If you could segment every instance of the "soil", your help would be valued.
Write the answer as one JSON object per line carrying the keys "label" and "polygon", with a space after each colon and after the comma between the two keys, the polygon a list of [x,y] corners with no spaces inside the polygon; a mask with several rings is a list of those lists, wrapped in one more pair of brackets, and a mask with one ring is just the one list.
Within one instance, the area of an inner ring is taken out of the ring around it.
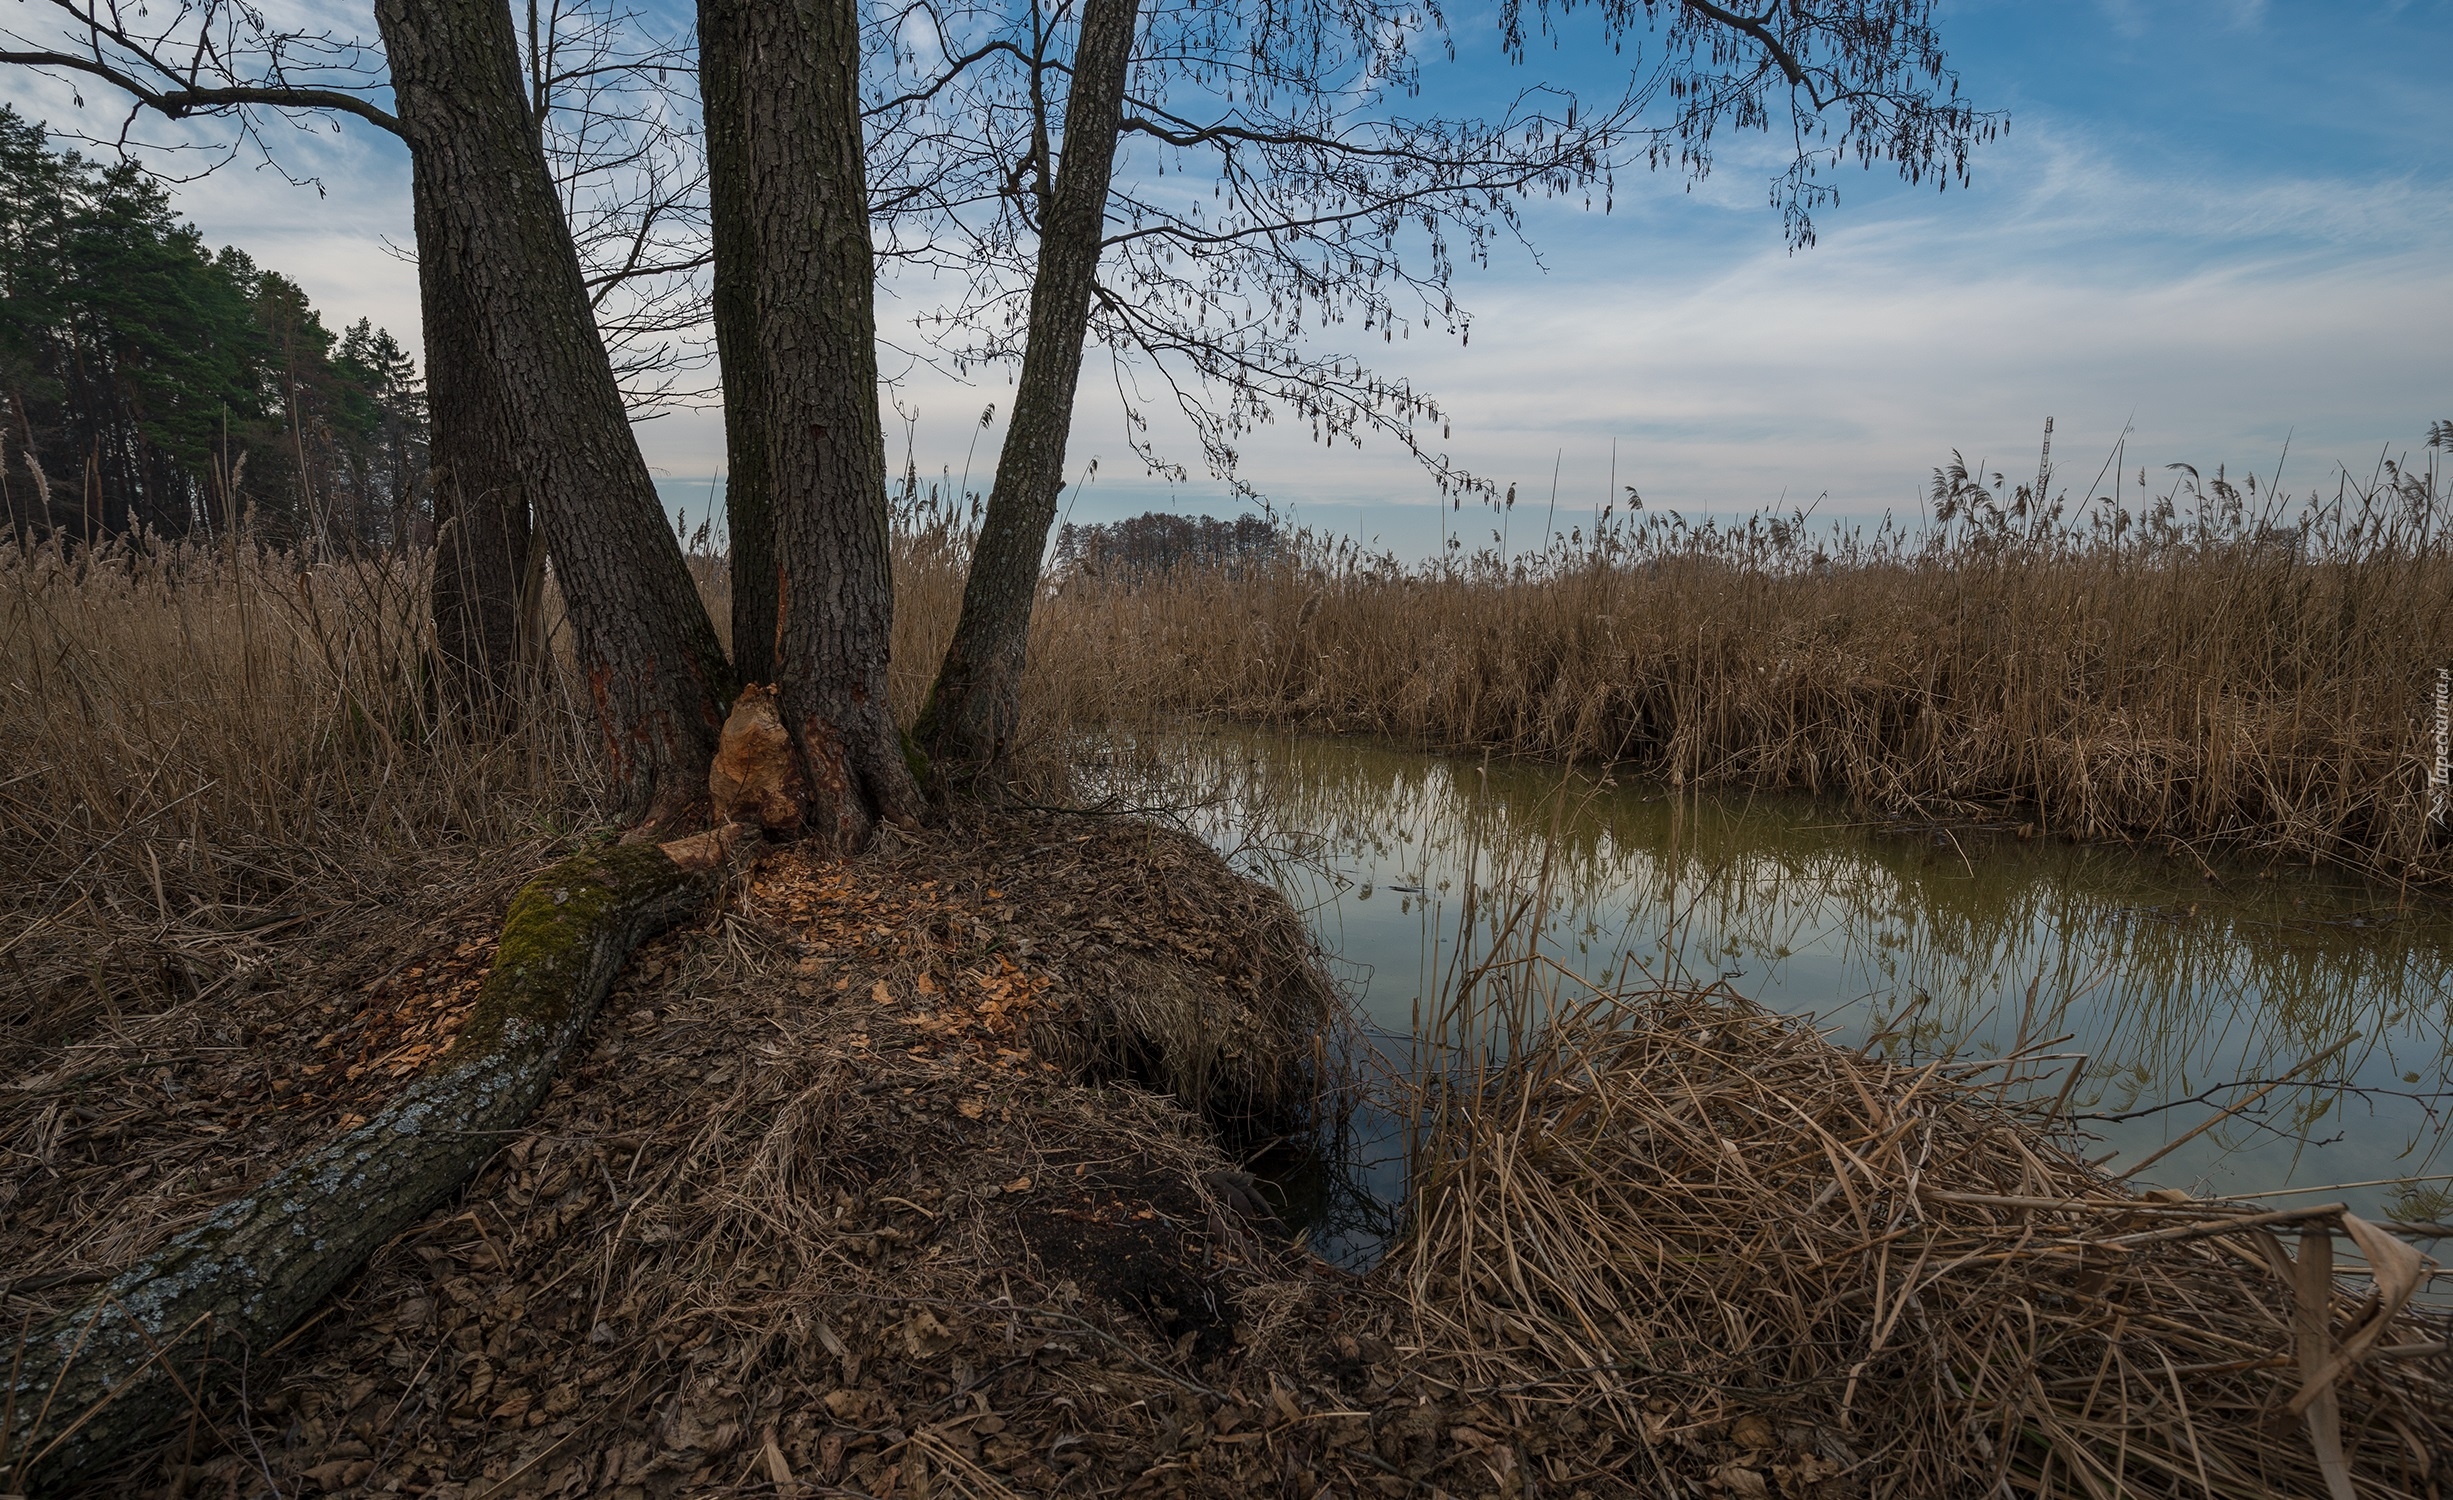
{"label": "soil", "polygon": [[[385,1248],[322,1312],[270,1349],[221,1351],[231,1368],[186,1430],[129,1461],[95,1492],[153,1495],[661,1496],[721,1492],[873,1495],[1522,1492],[1525,1464],[1569,1414],[1472,1406],[1398,1365],[1394,1301],[1293,1247],[1221,1144],[1261,1114],[1295,1112],[1284,1059],[1311,1039],[1237,1034],[1327,993],[1283,936],[1293,916],[1190,838],[1137,820],[1018,814],[900,838],[850,862],[770,851],[705,922],[641,949],[542,1108],[459,1197]],[[385,966],[345,956],[221,1019],[171,1016],[97,1065],[70,1054],[14,1091],[1,1251],[12,1321],[71,1305],[105,1274],[385,1097],[458,1025],[488,961],[488,924],[475,918],[419,927],[420,943]],[[1154,972],[1207,1009],[1207,1031],[1146,997]],[[1214,1084],[1188,1105],[1151,1084],[1198,1076]]]}

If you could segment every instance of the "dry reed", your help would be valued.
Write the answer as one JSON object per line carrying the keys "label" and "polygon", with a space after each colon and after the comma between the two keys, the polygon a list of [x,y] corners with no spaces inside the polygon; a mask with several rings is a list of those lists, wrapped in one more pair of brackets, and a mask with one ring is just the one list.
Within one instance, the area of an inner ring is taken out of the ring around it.
{"label": "dry reed", "polygon": [[424,558],[385,555],[313,563],[252,544],[211,548],[141,539],[87,548],[56,542],[0,546],[0,645],[11,665],[0,689],[0,945],[0,1035],[13,1044],[64,1038],[95,1013],[143,1012],[238,984],[294,943],[328,930],[337,913],[376,911],[442,865],[460,870],[527,850],[594,817],[598,784],[588,732],[557,698],[508,735],[473,738],[436,713],[428,689]]}
{"label": "dry reed", "polygon": [[1415,567],[1315,543],[1262,567],[1065,578],[1043,606],[1032,651],[1038,690],[1075,721],[1145,722],[1153,715],[1211,715],[1332,733],[1364,732],[1437,748],[1616,765],[1677,784],[1802,789],[1905,815],[2000,819],[2078,838],[2187,844],[2434,883],[2453,877],[2453,838],[2429,809],[2438,669],[2453,664],[2453,545],[2443,528],[2448,498],[2435,470],[2400,471],[2293,511],[2219,479],[2135,514],[2101,505],[2074,524],[1978,507],[1978,519],[1922,532],[1809,536],[1796,519],[1719,529],[1652,517],[1559,541],[1535,559],[1445,560]]}
{"label": "dry reed", "polygon": [[[2415,1249],[2327,1204],[2284,1212],[2125,1189],[2052,1144],[2005,1080],[2014,1063],[1907,1068],[1835,1046],[1807,1025],[1710,990],[1599,996],[1566,1007],[1513,1056],[1427,1084],[1428,1136],[1417,1163],[1414,1230],[1383,1268],[1409,1300],[1415,1343],[1462,1387],[1546,1410],[1567,1406],[1631,1439],[1667,1494],[1689,1479],[1729,1494],[2290,1496],[2441,1493],[2453,1460],[2453,1320],[2409,1308],[2428,1275]],[[2347,1280],[2333,1266],[2334,1235],[2349,1231],[2367,1258]]]}

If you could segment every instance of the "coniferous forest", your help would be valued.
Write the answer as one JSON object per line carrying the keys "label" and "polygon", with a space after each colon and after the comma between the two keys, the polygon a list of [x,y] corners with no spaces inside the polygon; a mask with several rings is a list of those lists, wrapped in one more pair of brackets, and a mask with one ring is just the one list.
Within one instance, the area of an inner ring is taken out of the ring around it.
{"label": "coniferous forest", "polygon": [[421,522],[425,398],[413,363],[390,333],[362,318],[335,334],[294,281],[234,248],[212,249],[172,211],[167,187],[132,164],[106,165],[49,144],[42,126],[0,105],[0,400],[6,407],[0,474],[10,526],[93,539],[140,529],[175,538],[211,538],[244,521],[275,542],[389,544],[413,538]]}

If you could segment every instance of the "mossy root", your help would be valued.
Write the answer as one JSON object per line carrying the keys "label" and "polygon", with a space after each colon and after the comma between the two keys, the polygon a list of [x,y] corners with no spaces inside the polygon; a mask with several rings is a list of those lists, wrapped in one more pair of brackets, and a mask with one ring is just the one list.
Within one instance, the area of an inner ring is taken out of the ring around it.
{"label": "mossy root", "polygon": [[709,888],[708,877],[686,871],[652,844],[607,848],[564,860],[524,887],[510,904],[495,964],[455,1045],[432,1063],[375,1119],[302,1156],[126,1272],[84,1306],[28,1333],[15,1355],[0,1433],[0,1491],[33,1494],[65,1489],[146,1445],[198,1407],[207,1388],[269,1347],[389,1240],[457,1188],[534,1109],[631,950],[692,911]]}

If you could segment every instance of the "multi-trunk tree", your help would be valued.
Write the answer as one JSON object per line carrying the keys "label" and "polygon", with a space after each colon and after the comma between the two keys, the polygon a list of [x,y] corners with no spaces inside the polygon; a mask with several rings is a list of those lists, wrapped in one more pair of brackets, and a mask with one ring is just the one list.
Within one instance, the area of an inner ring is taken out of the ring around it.
{"label": "multi-trunk tree", "polygon": [[[1793,245],[1808,244],[1838,163],[1886,161],[1909,179],[1964,177],[1970,149],[2000,124],[1958,97],[1926,0],[1788,0],[1751,11],[1700,0],[1552,0],[1502,7],[1496,46],[1523,63],[1528,25],[1634,51],[1642,65],[1588,103],[1544,77],[1482,115],[1418,109],[1420,49],[1456,46],[1437,12],[1404,0],[1024,0],[865,13],[851,0],[774,7],[706,0],[700,10],[713,323],[725,357],[736,668],[775,682],[820,796],[819,823],[839,843],[915,808],[913,779],[885,703],[890,606],[872,280],[880,263],[960,271],[961,292],[925,328],[951,366],[1018,365],[1018,385],[956,631],[919,724],[919,742],[953,783],[990,778],[1011,745],[1028,632],[1088,351],[1113,361],[1131,443],[1156,472],[1187,473],[1149,438],[1148,389],[1187,420],[1210,473],[1236,484],[1243,435],[1288,416],[1326,442],[1392,437],[1458,494],[1491,489],[1447,458],[1439,406],[1319,336],[1354,322],[1390,343],[1419,329],[1469,335],[1451,288],[1456,268],[1528,229],[1519,204],[1543,194],[1609,207],[1622,168],[1708,172],[1721,131],[1785,130],[1788,162],[1771,187]],[[506,8],[480,0],[379,6],[400,114],[299,78],[298,57],[329,64],[329,38],[213,50],[226,76],[203,82],[67,2],[93,26],[89,48],[0,51],[0,58],[108,77],[169,116],[276,106],[344,110],[404,135],[416,166],[445,579],[437,621],[456,661],[485,663],[531,648],[540,571],[521,528],[533,517],[549,544],[617,770],[642,801],[667,806],[697,781],[729,683],[628,435],[589,313],[632,269],[591,277],[574,266],[569,221],[581,216],[534,151],[549,89],[522,77]],[[641,325],[667,331],[688,319],[686,295]],[[688,220],[688,190],[658,202]],[[207,6],[210,25],[253,13]]]}

